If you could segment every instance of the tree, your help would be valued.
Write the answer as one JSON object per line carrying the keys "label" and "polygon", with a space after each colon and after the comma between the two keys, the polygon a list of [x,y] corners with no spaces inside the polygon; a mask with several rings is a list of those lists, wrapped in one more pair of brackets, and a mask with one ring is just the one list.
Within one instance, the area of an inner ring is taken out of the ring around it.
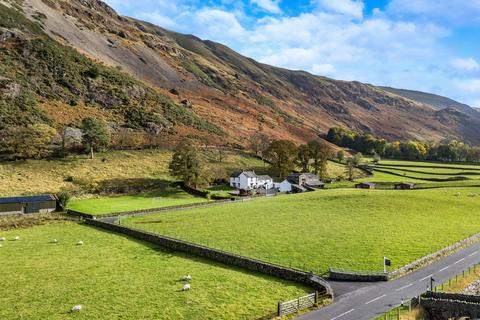
{"label": "tree", "polygon": [[375,152],[374,151],[373,160],[373,164],[377,164],[381,161],[381,157]]}
{"label": "tree", "polygon": [[169,165],[169,170],[172,175],[182,180],[186,185],[190,187],[196,188],[203,183],[202,178],[204,178],[202,170],[203,168],[203,164],[199,156],[199,152],[198,150],[191,140],[185,140],[175,148],[172,159]]}
{"label": "tree", "polygon": [[349,181],[353,181],[355,172],[355,159],[352,157],[351,157],[347,159],[347,163],[346,170],[345,172]]}
{"label": "tree", "polygon": [[51,155],[53,151],[53,143],[57,135],[57,131],[53,128],[45,124],[36,124],[24,127],[10,127],[2,131],[0,135],[0,152],[4,158],[11,160],[32,158],[39,159],[47,157]]}
{"label": "tree", "polygon": [[341,150],[337,152],[337,158],[339,162],[343,162],[345,159],[345,152],[342,150]]}
{"label": "tree", "polygon": [[314,173],[320,176],[321,179],[327,179],[327,174],[328,160],[332,157],[333,153],[333,149],[326,143],[315,140],[308,142],[308,146],[310,150],[311,157],[313,160],[313,165]]}
{"label": "tree", "polygon": [[310,148],[306,145],[302,145],[298,147],[297,153],[296,164],[301,167],[303,173],[304,172],[309,172],[310,162],[311,157],[310,156]]}
{"label": "tree", "polygon": [[284,177],[288,175],[294,168],[297,148],[293,142],[286,140],[277,140],[272,142],[268,148],[265,153],[266,158],[270,161],[271,165],[271,169],[274,174],[280,177]]}
{"label": "tree", "polygon": [[71,195],[70,193],[66,191],[63,191],[58,194],[57,195],[58,200],[60,205],[63,209],[67,209],[68,207],[68,205],[71,199]]}
{"label": "tree", "polygon": [[262,157],[267,149],[268,149],[270,143],[268,137],[264,134],[260,132],[258,132],[251,136],[250,141],[250,145],[255,154],[256,155]]}
{"label": "tree", "polygon": [[82,120],[82,131],[83,135],[82,137],[82,141],[87,151],[89,150],[92,160],[94,156],[94,151],[99,151],[103,150],[109,146],[110,140],[110,135],[104,123],[101,122],[94,118],[88,117]]}
{"label": "tree", "polygon": [[356,154],[355,155],[353,158],[353,162],[354,166],[359,166],[363,160],[363,156],[360,152]]}

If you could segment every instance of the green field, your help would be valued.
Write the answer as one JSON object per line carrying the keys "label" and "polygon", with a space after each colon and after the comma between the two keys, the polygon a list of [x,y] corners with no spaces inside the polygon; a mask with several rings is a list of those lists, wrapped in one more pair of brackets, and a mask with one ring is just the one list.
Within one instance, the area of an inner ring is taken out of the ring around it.
{"label": "green field", "polygon": [[180,189],[167,190],[169,191],[137,194],[137,195],[113,197],[102,197],[98,198],[73,200],[69,205],[69,209],[95,215],[99,215],[117,212],[121,212],[146,209],[199,203],[208,201],[205,198],[197,197],[191,195]]}
{"label": "green field", "polygon": [[[0,232],[0,236],[7,237],[0,249],[0,259],[2,266],[0,306],[0,319],[212,319],[254,319],[275,312],[277,302],[294,298],[311,292],[312,290],[287,282],[214,263],[182,254],[165,251],[156,246],[99,230],[92,227],[70,223],[58,223],[12,231]],[[181,278],[184,274],[192,274],[191,291],[182,293],[183,282]],[[84,309],[79,313],[73,314],[68,311],[76,304],[81,304]],[[83,247],[75,244],[80,240],[85,241]],[[21,237],[20,241],[11,241],[17,235]],[[58,244],[52,243],[53,239],[58,239]]]}
{"label": "green field", "polygon": [[391,257],[394,269],[480,231],[480,218],[477,211],[480,206],[480,188],[439,188],[412,191],[339,189],[327,190],[295,195],[288,195],[242,203],[224,205],[213,208],[165,213],[122,220],[122,224],[190,241],[260,259],[322,273],[330,267],[360,270],[381,270],[383,256]]}

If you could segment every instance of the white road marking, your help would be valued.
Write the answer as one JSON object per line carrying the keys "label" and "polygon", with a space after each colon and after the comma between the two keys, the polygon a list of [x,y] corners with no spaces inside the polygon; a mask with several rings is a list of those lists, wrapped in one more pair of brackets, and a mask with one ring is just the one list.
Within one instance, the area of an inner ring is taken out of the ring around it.
{"label": "white road marking", "polygon": [[463,258],[459,260],[454,263],[455,264],[457,264],[463,261],[465,258]]}
{"label": "white road marking", "polygon": [[468,255],[470,257],[478,253],[478,251],[474,252]]}
{"label": "white road marking", "polygon": [[334,320],[346,315],[354,311],[354,309],[352,309],[339,315],[331,319],[332,320]]}
{"label": "white road marking", "polygon": [[427,276],[419,280],[419,281],[423,281],[427,279],[432,277],[434,274],[431,274]]}
{"label": "white road marking", "polygon": [[365,303],[367,305],[380,299],[386,296],[386,294],[383,294],[383,295],[376,298]]}
{"label": "white road marking", "polygon": [[441,272],[449,268],[451,266],[446,266],[448,267],[445,267],[439,270],[439,272]]}
{"label": "white road marking", "polygon": [[399,291],[407,288],[413,285],[413,283],[409,284],[395,290],[395,291]]}

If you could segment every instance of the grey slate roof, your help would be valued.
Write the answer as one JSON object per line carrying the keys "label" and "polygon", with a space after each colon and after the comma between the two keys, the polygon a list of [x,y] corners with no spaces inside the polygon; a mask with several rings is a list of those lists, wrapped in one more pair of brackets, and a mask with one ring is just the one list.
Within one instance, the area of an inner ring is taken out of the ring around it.
{"label": "grey slate roof", "polygon": [[56,200],[55,196],[51,195],[45,195],[41,196],[30,196],[16,197],[12,197],[0,198],[0,204],[18,203],[27,202],[48,201]]}
{"label": "grey slate roof", "polygon": [[266,175],[261,175],[256,177],[259,179],[262,180],[273,180],[270,176]]}
{"label": "grey slate roof", "polygon": [[235,178],[240,176],[242,173],[246,175],[249,178],[265,177],[269,177],[267,176],[257,176],[254,171],[239,171],[234,173],[233,173],[231,177]]}

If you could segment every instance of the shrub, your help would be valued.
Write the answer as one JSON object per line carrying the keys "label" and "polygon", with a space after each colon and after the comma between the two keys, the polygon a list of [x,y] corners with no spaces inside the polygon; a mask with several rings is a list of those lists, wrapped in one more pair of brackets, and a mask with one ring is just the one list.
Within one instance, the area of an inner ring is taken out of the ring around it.
{"label": "shrub", "polygon": [[58,194],[57,195],[58,200],[60,205],[63,209],[67,209],[68,207],[68,205],[71,199],[71,195],[70,193],[66,191],[63,191]]}

